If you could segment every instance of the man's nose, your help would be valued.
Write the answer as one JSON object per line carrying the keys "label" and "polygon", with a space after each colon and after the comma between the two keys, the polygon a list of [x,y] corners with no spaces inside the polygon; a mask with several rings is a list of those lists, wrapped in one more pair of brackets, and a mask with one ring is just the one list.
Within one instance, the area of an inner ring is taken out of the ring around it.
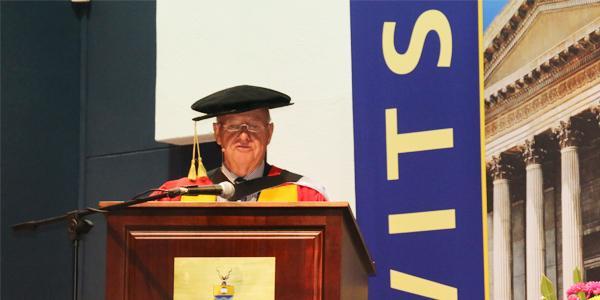
{"label": "man's nose", "polygon": [[243,127],[240,131],[239,136],[240,139],[245,140],[249,140],[250,138],[250,134],[248,130],[247,131],[247,127]]}

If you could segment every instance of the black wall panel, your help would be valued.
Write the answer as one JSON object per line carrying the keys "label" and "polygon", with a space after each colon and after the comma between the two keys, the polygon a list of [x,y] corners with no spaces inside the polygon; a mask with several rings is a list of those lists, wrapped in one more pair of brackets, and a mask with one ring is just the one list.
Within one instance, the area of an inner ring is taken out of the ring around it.
{"label": "black wall panel", "polygon": [[87,26],[87,63],[88,77],[86,155],[91,156],[135,151],[152,148],[165,148],[166,144],[160,144],[154,141],[154,123],[155,107],[154,103],[155,87],[155,47],[155,1],[132,1],[128,2],[110,1],[92,1]]}
{"label": "black wall panel", "polygon": [[46,217],[62,213],[77,206],[78,198],[79,163],[80,87],[80,31],[79,20],[69,2],[2,1],[1,6],[1,207],[1,263],[2,271],[1,299],[70,299],[71,275],[71,245],[67,238],[65,224],[56,224],[42,228],[36,232],[13,232],[10,225],[30,219]]}
{"label": "black wall panel", "polygon": [[[2,17],[1,155],[1,277],[1,299],[69,299],[71,291],[71,245],[67,238],[64,224],[56,224],[42,228],[34,233],[13,233],[9,225],[26,220],[53,216],[78,207],[95,206],[101,200],[125,200],[137,193],[157,186],[166,180],[187,176],[192,148],[166,145],[154,141],[156,55],[155,22],[155,1],[94,1],[84,6],[63,1],[41,2],[24,1],[20,2],[2,1],[1,11]],[[97,215],[90,218],[96,225],[82,242],[80,294],[82,299],[104,299],[105,277],[105,223],[103,217]],[[219,148],[215,143],[202,144],[202,155],[208,169],[218,166],[221,160]]]}

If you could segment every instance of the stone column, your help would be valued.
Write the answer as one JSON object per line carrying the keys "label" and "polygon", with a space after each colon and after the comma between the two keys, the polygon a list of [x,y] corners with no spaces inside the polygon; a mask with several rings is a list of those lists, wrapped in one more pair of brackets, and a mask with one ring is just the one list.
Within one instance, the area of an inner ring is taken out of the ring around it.
{"label": "stone column", "polygon": [[536,144],[535,140],[527,140],[522,150],[523,157],[526,165],[526,265],[527,299],[541,299],[540,285],[542,276],[545,272],[544,222],[543,199],[543,178],[541,161],[545,152]]}
{"label": "stone column", "polygon": [[577,267],[583,272],[581,215],[579,165],[579,160],[577,151],[579,143],[581,139],[582,133],[574,128],[571,122],[561,122],[559,127],[555,132],[559,142],[561,150],[561,204],[562,208],[561,212],[562,236],[562,273],[563,291],[567,291],[569,287],[573,284],[573,270]]}
{"label": "stone column", "polygon": [[600,127],[600,105],[596,105],[598,106],[592,107],[591,112],[594,114],[596,122]]}
{"label": "stone column", "polygon": [[493,285],[493,299],[512,300],[512,291],[511,284],[512,280],[511,263],[511,211],[509,184],[508,176],[510,173],[511,166],[504,162],[501,157],[494,157],[490,167],[490,171],[493,178],[493,267],[494,271],[492,275]]}

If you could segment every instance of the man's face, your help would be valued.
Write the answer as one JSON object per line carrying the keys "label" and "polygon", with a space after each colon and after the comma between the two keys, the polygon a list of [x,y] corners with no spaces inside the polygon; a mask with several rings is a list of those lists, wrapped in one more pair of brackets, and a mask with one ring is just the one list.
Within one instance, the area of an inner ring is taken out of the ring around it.
{"label": "man's face", "polygon": [[251,111],[235,114],[226,115],[218,117],[217,122],[213,126],[216,141],[222,148],[225,166],[234,173],[239,176],[245,176],[256,168],[265,158],[267,147],[270,141],[273,131],[273,124],[270,123],[268,111],[265,109],[257,109]]}

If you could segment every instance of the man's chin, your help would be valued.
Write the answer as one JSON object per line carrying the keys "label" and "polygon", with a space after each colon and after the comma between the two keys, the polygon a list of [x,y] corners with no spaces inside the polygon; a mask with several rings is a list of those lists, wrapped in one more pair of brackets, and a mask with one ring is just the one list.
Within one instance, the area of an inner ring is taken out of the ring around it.
{"label": "man's chin", "polygon": [[256,157],[254,156],[252,152],[235,151],[237,152],[234,155],[230,157],[232,162],[236,163],[238,165],[245,165],[243,166],[250,165],[254,165],[257,161]]}
{"label": "man's chin", "polygon": [[251,172],[256,168],[258,164],[257,160],[253,159],[252,160],[240,159],[233,159],[235,160],[231,160],[229,164],[230,170],[237,174],[238,175],[245,176],[248,174],[240,174],[246,172]]}

